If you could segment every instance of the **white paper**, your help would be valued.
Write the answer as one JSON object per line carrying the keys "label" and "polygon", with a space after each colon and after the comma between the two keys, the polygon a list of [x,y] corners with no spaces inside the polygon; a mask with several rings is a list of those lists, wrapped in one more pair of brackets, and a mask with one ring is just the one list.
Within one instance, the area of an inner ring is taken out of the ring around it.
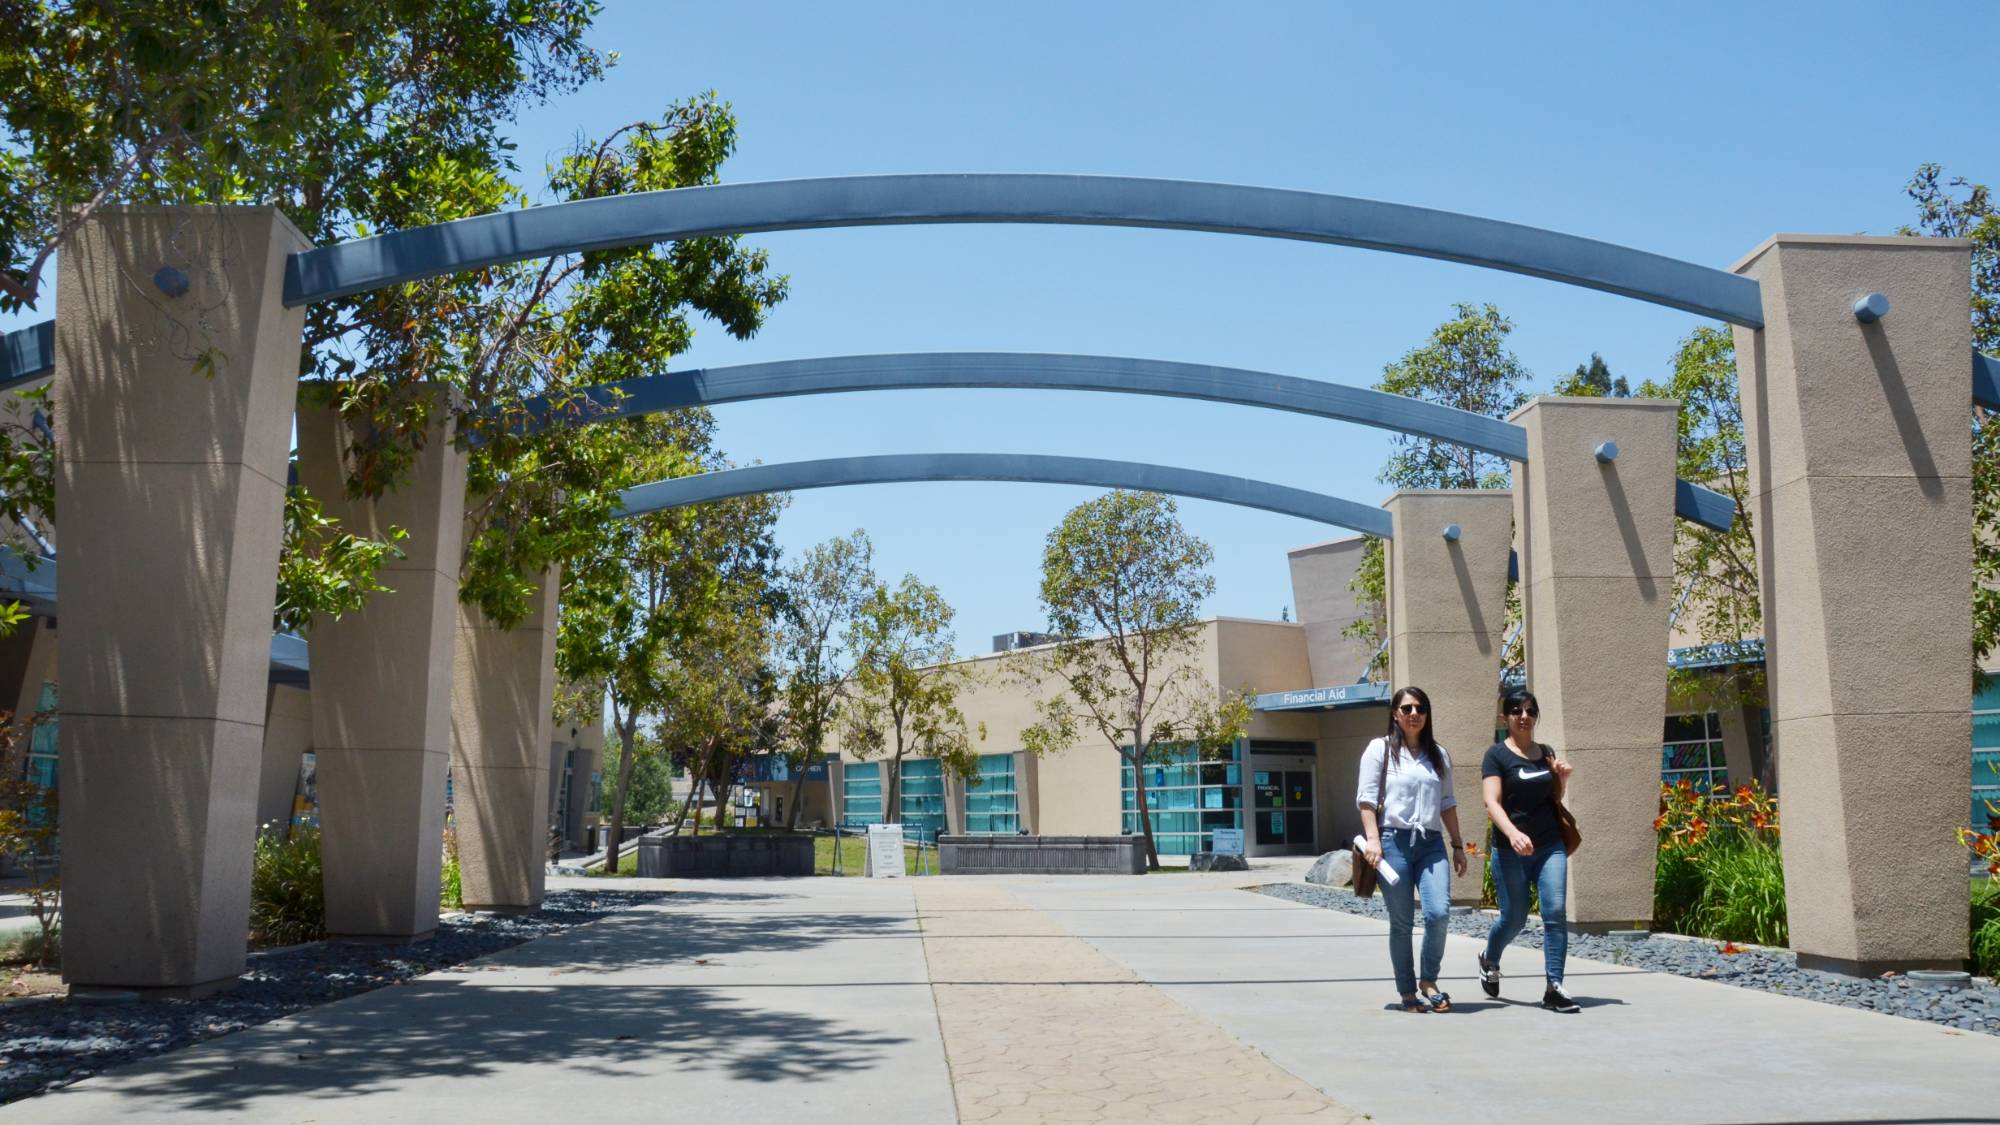
{"label": "white paper", "polygon": [[[1395,885],[1400,882],[1400,877],[1391,866],[1385,863],[1379,863],[1374,866],[1378,879],[1386,885]],[[1364,836],[1358,835],[1354,839],[1354,845],[1365,850],[1366,842]]]}

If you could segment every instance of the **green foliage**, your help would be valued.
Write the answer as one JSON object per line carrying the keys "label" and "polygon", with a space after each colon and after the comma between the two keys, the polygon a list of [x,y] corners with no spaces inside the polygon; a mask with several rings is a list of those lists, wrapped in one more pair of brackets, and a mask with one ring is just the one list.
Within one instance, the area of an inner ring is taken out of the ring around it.
{"label": "green foliage", "polygon": [[1755,783],[1706,795],[1684,782],[1661,787],[1661,813],[1654,823],[1660,840],[1656,869],[1654,924],[1659,929],[1712,939],[1782,946],[1789,940],[1776,798],[1764,793]]}
{"label": "green foliage", "polygon": [[1248,726],[1250,694],[1246,691],[1219,691],[1200,672],[1201,608],[1214,589],[1211,547],[1180,524],[1172,497],[1119,490],[1072,508],[1046,539],[1040,597],[1052,633],[1062,639],[1019,660],[1016,674],[1037,700],[1038,720],[1021,733],[1024,749],[1039,754],[1064,750],[1092,732],[1132,765],[1139,822],[1147,841],[1149,867],[1159,867],[1147,800],[1144,767],[1191,745],[1203,759],[1225,752]]}
{"label": "green foliage", "polygon": [[14,723],[10,714],[0,711],[0,855],[13,860],[25,870],[26,882],[18,890],[28,896],[31,913],[37,923],[34,940],[21,946],[20,955],[31,963],[52,964],[59,951],[61,907],[61,876],[58,851],[60,813],[58,786],[41,786],[27,768],[32,734],[41,715],[23,724]]}
{"label": "green foliage", "polygon": [[[776,621],[774,646],[781,677],[781,734],[785,759],[803,785],[804,771],[817,761],[839,718],[854,670],[851,640],[868,593],[879,584],[872,570],[872,544],[859,528],[846,538],[835,538],[811,548],[797,565],[782,572],[781,609]],[[804,804],[795,785],[789,818],[795,825]]]}
{"label": "green foliage", "polygon": [[462,910],[464,905],[462,875],[454,824],[447,823],[444,832],[440,879],[440,909],[447,911]]}
{"label": "green foliage", "polygon": [[320,841],[318,830],[301,828],[293,830],[288,837],[274,832],[261,832],[255,845],[251,889],[250,940],[263,945],[287,945],[316,940],[324,936],[326,923]]}
{"label": "green foliage", "polygon": [[[1502,419],[1525,402],[1529,373],[1505,344],[1515,325],[1490,304],[1457,303],[1452,318],[1432,330],[1428,341],[1387,366],[1374,389]],[[1435,439],[1398,435],[1378,479],[1398,489],[1506,488],[1511,478],[1508,462],[1495,455]],[[1380,541],[1370,537],[1356,574],[1349,585],[1361,613],[1342,633],[1378,648],[1370,676],[1387,675],[1388,651],[1381,645],[1386,618],[1385,558]],[[1517,609],[1509,614],[1509,622],[1519,619]]]}
{"label": "green foliage", "polygon": [[1600,354],[1593,352],[1588,364],[1579,364],[1573,373],[1559,380],[1550,393],[1560,396],[1587,397],[1630,397],[1632,393],[1628,382],[1624,376],[1614,376]]}
{"label": "green foliage", "polygon": [[[1682,519],[1675,524],[1675,596],[1679,627],[1708,644],[1740,644],[1762,636],[1757,556],[1748,500],[1749,473],[1732,333],[1727,327],[1702,326],[1680,341],[1668,381],[1643,383],[1639,396],[1681,400],[1677,429],[1677,475],[1728,495],[1737,503],[1737,515],[1728,531],[1716,531]],[[1717,710],[1764,695],[1762,664],[1742,668],[1736,676],[1720,678],[1686,670],[1669,670],[1670,689],[1678,702]]]}
{"label": "green foliage", "polygon": [[[1990,354],[2000,351],[2000,211],[1995,210],[1988,186],[1957,177],[1945,182],[1939,164],[1921,164],[1905,190],[1920,212],[1917,227],[1903,227],[1901,233],[1964,238],[1972,240],[1971,301],[1972,334],[1975,347]],[[1972,408],[1974,539],[1974,667],[1976,672],[2000,647],[2000,416],[1982,407]]]}
{"label": "green foliage", "polygon": [[1980,975],[2000,978],[2000,881],[1988,880],[1972,884],[1970,923],[1971,928],[1970,945],[1972,971]]}
{"label": "green foliage", "polygon": [[[54,511],[53,431],[48,422],[54,412],[49,397],[50,384],[0,397],[0,483],[0,549],[10,550],[30,567],[38,566],[45,553],[37,535]],[[0,609],[0,636],[10,635],[26,616],[17,602]]]}
{"label": "green foliage", "polygon": [[324,514],[321,504],[300,486],[286,489],[283,537],[273,628],[286,633],[306,630],[317,613],[336,617],[362,608],[371,594],[390,589],[376,580],[377,569],[388,559],[405,557],[399,545],[408,538],[403,528],[391,528],[386,538],[379,539],[340,531],[339,521]]}
{"label": "green foliage", "polygon": [[887,755],[884,815],[893,820],[900,818],[900,764],[907,753],[938,760],[943,770],[964,779],[978,776],[977,751],[956,697],[970,678],[966,666],[955,662],[951,624],[955,613],[938,589],[907,573],[896,587],[877,582],[857,605],[848,643],[854,653],[853,699],[845,711],[843,745],[859,758]]}
{"label": "green foliage", "polygon": [[[625,803],[625,823],[641,825],[655,825],[671,821],[678,810],[672,794],[672,766],[665,751],[651,731],[641,731],[637,736],[637,753],[628,779]],[[604,748],[604,776],[615,777],[621,772],[622,747],[617,740],[611,740]]]}

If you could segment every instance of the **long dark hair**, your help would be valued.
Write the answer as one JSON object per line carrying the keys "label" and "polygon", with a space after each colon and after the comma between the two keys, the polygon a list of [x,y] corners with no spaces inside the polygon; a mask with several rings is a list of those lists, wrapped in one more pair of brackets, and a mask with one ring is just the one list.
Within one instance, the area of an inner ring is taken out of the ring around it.
{"label": "long dark hair", "polygon": [[[1434,737],[1434,716],[1428,695],[1420,687],[1406,686],[1397,691],[1393,697],[1386,740],[1387,752],[1392,762],[1399,753],[1415,753],[1420,750],[1435,773],[1441,777],[1445,768],[1442,754]],[[1397,718],[1397,710],[1407,696],[1422,705],[1424,724],[1418,737],[1416,751],[1409,747]]]}

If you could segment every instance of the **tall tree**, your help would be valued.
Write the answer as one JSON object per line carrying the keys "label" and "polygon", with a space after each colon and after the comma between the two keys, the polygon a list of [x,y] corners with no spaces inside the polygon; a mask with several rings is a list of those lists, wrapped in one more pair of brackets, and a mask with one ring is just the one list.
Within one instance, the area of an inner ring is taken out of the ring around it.
{"label": "tall tree", "polygon": [[963,778],[977,775],[977,754],[956,697],[970,675],[955,659],[951,625],[955,612],[938,589],[909,574],[895,587],[877,583],[861,602],[849,642],[854,652],[854,700],[847,706],[843,743],[862,760],[885,754],[884,819],[891,824],[901,822],[901,765],[907,754],[938,760],[946,773]]}
{"label": "tall tree", "polygon": [[1558,381],[1551,393],[1562,396],[1593,397],[1630,397],[1632,393],[1628,381],[1622,376],[1614,376],[1600,354],[1593,352],[1588,364],[1579,364],[1573,373]]}
{"label": "tall tree", "polygon": [[[620,839],[631,777],[640,757],[640,731],[687,690],[683,665],[687,652],[709,642],[718,621],[739,615],[768,590],[767,576],[777,551],[771,539],[777,504],[768,498],[756,497],[587,524],[588,549],[571,552],[565,560],[557,650],[557,670],[565,681],[601,686],[582,695],[584,709],[608,707],[621,754],[609,795],[610,840]],[[624,486],[721,467],[725,463],[712,446],[713,420],[705,411],[683,411],[587,426],[570,441],[572,451],[587,451],[606,485]]]}
{"label": "tall tree", "polygon": [[[1071,510],[1047,538],[1039,596],[1058,642],[1021,658],[1019,677],[1037,690],[1039,718],[1022,735],[1025,748],[1036,755],[1066,749],[1090,732],[1102,738],[1132,770],[1136,810],[1151,869],[1160,867],[1146,788],[1146,768],[1189,746],[1205,759],[1231,746],[1247,726],[1250,698],[1243,692],[1220,693],[1200,672],[1201,608],[1214,589],[1211,548],[1179,523],[1175,501],[1159,494],[1114,491]],[[1057,686],[1053,693],[1041,690],[1048,680]]]}
{"label": "tall tree", "polygon": [[[1432,330],[1428,341],[1387,366],[1375,389],[1502,419],[1525,402],[1530,374],[1505,344],[1515,325],[1492,304],[1456,303],[1453,317]],[[1502,457],[1437,439],[1403,435],[1392,439],[1393,451],[1377,479],[1398,489],[1507,488],[1510,467]],[[1356,577],[1349,583],[1362,613],[1343,633],[1377,646],[1376,666],[1387,669],[1387,649],[1382,648],[1386,591],[1385,562],[1380,539],[1368,538]]]}
{"label": "tall tree", "polygon": [[796,827],[801,814],[806,774],[821,759],[828,736],[833,733],[854,672],[853,650],[849,643],[865,600],[877,584],[872,568],[872,546],[864,531],[857,529],[847,537],[831,539],[808,550],[799,563],[784,572],[781,588],[783,599],[775,630],[776,655],[781,670],[782,728],[785,759],[794,776],[787,828]]}
{"label": "tall tree", "polygon": [[[775,749],[777,741],[776,682],[771,661],[771,631],[776,608],[767,572],[757,569],[726,576],[717,610],[698,629],[679,636],[662,654],[659,671],[665,688],[659,726],[660,740],[675,761],[685,764],[694,780],[689,803],[695,805],[704,786],[715,799],[717,825],[723,825],[741,762],[751,753]],[[698,810],[695,831],[701,831]]]}
{"label": "tall tree", "polygon": [[[1762,634],[1758,568],[1748,498],[1748,467],[1732,331],[1726,327],[1702,326],[1679,342],[1668,381],[1642,383],[1639,396],[1679,399],[1676,464],[1678,478],[1700,482],[1733,498],[1737,513],[1728,530],[1717,531],[1681,519],[1675,523],[1675,604],[1678,625],[1708,644],[1739,645]],[[1677,698],[1713,710],[1763,696],[1762,670],[1746,667],[1721,679],[1695,671],[1669,670],[1670,689]]]}
{"label": "tall tree", "polygon": [[[1918,207],[1917,225],[1902,228],[1901,233],[1964,238],[1972,240],[1972,331],[1975,347],[1990,354],[2000,353],[2000,211],[1995,211],[1989,186],[1955,176],[1946,182],[1941,166],[1927,162],[1919,167],[1905,190]],[[1976,405],[1972,410],[1974,535],[1974,676],[2000,646],[2000,415]]]}

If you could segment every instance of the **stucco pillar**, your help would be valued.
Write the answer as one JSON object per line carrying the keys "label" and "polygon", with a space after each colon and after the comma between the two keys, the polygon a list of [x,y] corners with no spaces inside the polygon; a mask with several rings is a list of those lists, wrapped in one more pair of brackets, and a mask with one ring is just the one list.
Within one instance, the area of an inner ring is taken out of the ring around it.
{"label": "stucco pillar", "polygon": [[353,429],[316,388],[301,397],[297,415],[300,481],[348,533],[385,537],[395,528],[404,529],[403,558],[384,561],[377,580],[390,589],[373,594],[361,608],[339,616],[317,615],[310,626],[313,728],[321,809],[321,836],[328,933],[339,938],[403,942],[429,936],[437,926],[460,551],[463,532],[466,455],[449,441],[450,392],[434,386],[417,392],[429,401],[431,419],[421,447],[398,488],[374,499],[349,495]]}
{"label": "stucco pillar", "polygon": [[[1791,941],[1802,965],[1864,974],[1918,967],[1959,967],[1967,952],[1966,857],[1953,838],[1969,804],[1971,570],[1969,244],[1962,240],[1779,234],[1735,267],[1761,283],[1766,328],[1735,330],[1763,601],[1773,741],[1783,770],[1784,856]],[[1871,294],[1885,295],[1889,309],[1870,324],[1856,316],[1855,303]]]}
{"label": "stucco pillar", "polygon": [[1566,799],[1584,836],[1584,845],[1571,864],[1567,914],[1571,927],[1591,931],[1645,926],[1652,917],[1657,815],[1672,595],[1677,403],[1673,400],[1540,397],[1511,415],[1527,432],[1529,461],[1515,467],[1515,523],[1520,545],[1526,673],[1542,711],[1537,735],[1575,766]]}
{"label": "stucco pillar", "polygon": [[63,247],[56,333],[56,495],[62,518],[61,760],[65,978],[75,985],[200,990],[235,980],[245,963],[251,860],[290,419],[299,367],[304,311],[281,306],[285,257],[309,244],[273,207],[107,208],[92,216]]}
{"label": "stucco pillar", "polygon": [[564,829],[566,843],[569,847],[583,849],[585,829],[591,793],[592,775],[602,770],[605,733],[601,717],[579,725],[575,743],[575,759],[571,769],[569,801]]}
{"label": "stucco pillar", "polygon": [[[1502,490],[1397,491],[1384,505],[1392,519],[1392,538],[1385,544],[1391,679],[1396,688],[1415,685],[1430,695],[1434,736],[1452,755],[1454,788],[1461,831],[1486,854],[1486,821],[1479,764],[1495,730],[1513,506],[1512,494]],[[1467,876],[1453,876],[1452,900],[1463,905],[1479,902],[1482,884],[1478,864],[1471,864]]]}
{"label": "stucco pillar", "polygon": [[452,713],[452,768],[455,820],[466,909],[532,909],[541,903],[544,891],[549,799],[549,771],[559,579],[553,569],[539,576],[529,615],[513,628],[501,629],[486,620],[474,605],[458,605]]}
{"label": "stucco pillar", "polygon": [[268,828],[282,837],[289,825],[300,776],[302,755],[312,747],[312,700],[308,689],[284,684],[272,684],[268,687],[266,715],[258,789],[256,821],[260,831]]}

